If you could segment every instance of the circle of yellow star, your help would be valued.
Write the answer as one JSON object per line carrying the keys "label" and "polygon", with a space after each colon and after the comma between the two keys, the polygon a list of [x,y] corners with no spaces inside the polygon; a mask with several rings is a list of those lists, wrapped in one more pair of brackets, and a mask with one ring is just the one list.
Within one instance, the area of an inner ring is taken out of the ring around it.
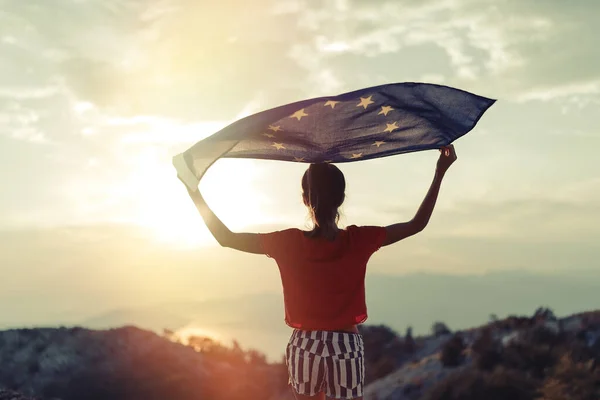
{"label": "circle of yellow star", "polygon": [[328,101],[323,105],[325,106],[329,106],[333,109],[334,109],[336,104],[340,102],[338,101],[334,101],[330,100]]}
{"label": "circle of yellow star", "polygon": [[390,106],[383,106],[382,105],[381,110],[378,114],[379,115],[383,114],[383,115],[387,116],[388,113],[394,109]]}
{"label": "circle of yellow star", "polygon": [[366,109],[368,105],[374,103],[371,99],[372,99],[372,96],[370,96],[365,98],[361,97],[361,101],[360,102],[357,106],[358,107],[362,106],[365,110]]}
{"label": "circle of yellow star", "polygon": [[275,135],[267,133],[263,133],[262,135],[269,138],[274,138],[275,136]]}
{"label": "circle of yellow star", "polygon": [[277,126],[269,125],[268,129],[273,131],[276,132],[282,130],[280,126]]}
{"label": "circle of yellow star", "polygon": [[306,114],[304,110],[305,109],[301,109],[289,117],[292,118],[297,118],[298,121],[300,121],[302,117],[308,116],[307,112]]}
{"label": "circle of yellow star", "polygon": [[357,159],[362,157],[362,153],[353,153],[351,157],[351,159]]}
{"label": "circle of yellow star", "polygon": [[386,143],[383,141],[375,141],[377,142],[373,143],[373,146],[377,146],[379,149],[380,144],[381,145]]}
{"label": "circle of yellow star", "polygon": [[270,146],[274,147],[278,150],[285,149],[284,145],[281,143],[277,143],[275,142]]}
{"label": "circle of yellow star", "polygon": [[393,124],[386,123],[387,126],[384,132],[392,132],[394,130],[399,128],[399,127],[396,122],[391,123]]}
{"label": "circle of yellow star", "polygon": [[294,157],[294,161],[299,162],[303,162],[305,159],[302,157]]}

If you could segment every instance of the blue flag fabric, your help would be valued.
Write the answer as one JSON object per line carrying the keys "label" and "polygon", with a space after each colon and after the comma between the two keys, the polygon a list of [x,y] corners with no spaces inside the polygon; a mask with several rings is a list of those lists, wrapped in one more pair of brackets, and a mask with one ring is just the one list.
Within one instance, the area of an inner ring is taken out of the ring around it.
{"label": "blue flag fabric", "polygon": [[248,158],[310,163],[325,162],[340,163],[364,160],[411,152],[434,149],[450,144],[473,129],[481,117],[496,100],[480,96],[458,89],[446,86],[426,83],[394,83],[362,89],[334,96],[309,99],[281,106],[254,114],[236,121],[214,134],[200,141],[186,151],[173,157],[173,163],[179,175],[188,187],[195,190],[202,176],[211,164],[220,158]]}

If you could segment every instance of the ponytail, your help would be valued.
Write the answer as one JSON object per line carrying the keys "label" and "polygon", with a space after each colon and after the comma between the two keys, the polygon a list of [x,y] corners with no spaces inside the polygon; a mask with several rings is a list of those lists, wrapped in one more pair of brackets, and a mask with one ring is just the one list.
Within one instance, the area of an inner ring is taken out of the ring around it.
{"label": "ponytail", "polygon": [[317,164],[311,164],[305,173],[302,180],[302,185],[304,201],[310,211],[313,222],[315,226],[314,231],[321,231],[324,227],[328,227],[337,223],[339,219],[339,208],[342,204],[345,198],[345,179],[342,173],[336,166],[326,163],[321,163]]}

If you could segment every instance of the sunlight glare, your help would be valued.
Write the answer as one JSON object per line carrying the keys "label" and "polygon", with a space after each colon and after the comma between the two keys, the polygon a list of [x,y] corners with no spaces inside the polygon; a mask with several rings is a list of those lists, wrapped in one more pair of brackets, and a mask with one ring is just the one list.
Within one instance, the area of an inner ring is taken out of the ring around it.
{"label": "sunlight glare", "polygon": [[[192,248],[198,246],[214,245],[215,241],[188,195],[183,185],[177,178],[169,154],[157,154],[156,148],[148,148],[138,154],[137,169],[131,178],[134,183],[139,206],[136,212],[136,224],[151,229],[157,241],[181,248]],[[251,160],[225,160],[216,163],[203,178],[200,186],[206,201],[227,226],[234,230],[239,230],[259,221],[260,196],[252,189],[253,178],[257,172]]]}
{"label": "sunlight glare", "polygon": [[211,339],[219,343],[224,343],[227,339],[222,335],[213,330],[198,327],[193,325],[189,325],[189,326],[179,329],[175,332],[175,336],[180,339],[185,343],[187,343],[190,337],[196,336]]}

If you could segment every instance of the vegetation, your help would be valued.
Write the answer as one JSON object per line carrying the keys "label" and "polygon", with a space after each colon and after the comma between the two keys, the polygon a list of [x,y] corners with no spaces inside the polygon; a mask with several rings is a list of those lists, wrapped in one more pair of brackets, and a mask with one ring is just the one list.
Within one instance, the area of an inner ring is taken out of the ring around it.
{"label": "vegetation", "polygon": [[446,342],[442,348],[440,359],[444,367],[454,367],[458,366],[462,364],[464,360],[464,353],[466,346],[462,337],[460,334],[455,334],[451,339]]}
{"label": "vegetation", "polygon": [[449,329],[445,323],[441,322],[438,321],[433,324],[431,329],[433,337],[439,337],[451,334],[451,330]]}
{"label": "vegetation", "polygon": [[395,331],[385,325],[369,326],[361,325],[360,330],[363,337],[365,348],[365,382],[372,382],[385,376],[397,369],[401,365],[403,357],[406,354],[404,348],[404,342]]}
{"label": "vegetation", "polygon": [[[549,309],[539,309],[529,321],[529,327],[519,334],[518,339],[504,346],[494,339],[492,327],[481,330],[480,335],[471,347],[473,354],[473,362],[469,367],[459,370],[435,386],[426,396],[427,400],[513,399],[532,400],[585,400],[600,399],[600,339],[591,347],[583,339],[587,335],[559,333],[549,329],[538,322],[551,320],[554,316]],[[442,349],[442,360],[445,354],[450,363],[456,365],[454,356],[458,353],[458,341],[453,338]],[[512,318],[504,323],[520,326],[525,322],[522,318]]]}
{"label": "vegetation", "polygon": [[[195,400],[282,399],[289,390],[285,360],[270,363],[264,354],[252,349],[244,349],[235,341],[229,346],[205,337],[192,337],[184,342],[172,332],[166,330],[162,336],[132,327],[99,332],[76,328],[11,330],[0,336],[0,386],[30,395],[67,400],[83,399],[146,400],[160,399]],[[433,337],[413,337],[412,328],[408,328],[403,337],[385,325],[362,325],[360,329],[365,345],[366,384],[371,383],[403,367],[415,373],[394,393],[403,393],[405,398],[431,400],[479,399],[554,400],[600,400],[600,323],[582,317],[582,326],[567,332],[561,331],[552,310],[540,307],[532,317],[511,316],[503,320],[492,318],[487,326],[475,330],[451,333],[444,323],[438,322],[432,326]]]}

